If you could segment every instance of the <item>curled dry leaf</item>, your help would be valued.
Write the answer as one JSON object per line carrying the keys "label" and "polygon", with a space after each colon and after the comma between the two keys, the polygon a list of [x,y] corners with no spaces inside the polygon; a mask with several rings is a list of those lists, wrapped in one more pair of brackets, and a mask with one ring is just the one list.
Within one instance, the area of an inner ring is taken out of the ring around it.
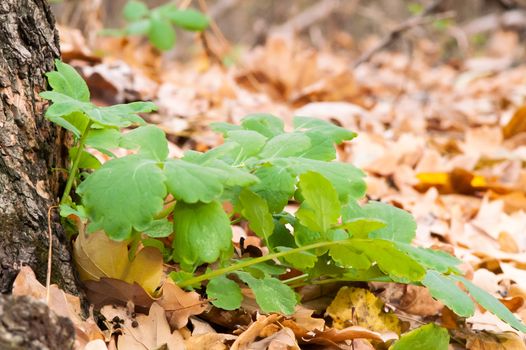
{"label": "curled dry leaf", "polygon": [[239,336],[236,340],[232,345],[230,349],[233,350],[246,350],[251,349],[251,344],[259,337],[261,332],[269,325],[271,325],[277,321],[282,317],[276,314],[272,314],[268,316],[259,316],[257,320],[249,326],[249,328],[239,335]]}
{"label": "curled dry leaf", "polygon": [[373,331],[363,327],[357,326],[352,326],[342,329],[336,329],[332,328],[325,331],[320,331],[316,330],[312,332],[305,338],[303,338],[304,342],[328,346],[334,346],[338,347],[338,343],[343,343],[350,340],[359,339],[366,339],[380,341],[384,343],[389,341],[398,339],[398,335],[396,333],[387,331],[382,333]]}

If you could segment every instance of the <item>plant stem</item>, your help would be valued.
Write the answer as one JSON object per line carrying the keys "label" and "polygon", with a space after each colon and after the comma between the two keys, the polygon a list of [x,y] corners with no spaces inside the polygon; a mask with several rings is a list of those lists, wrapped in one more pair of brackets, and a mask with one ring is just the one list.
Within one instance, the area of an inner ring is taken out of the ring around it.
{"label": "plant stem", "polygon": [[182,288],[190,286],[212,278],[230,273],[256,264],[275,259],[283,256],[317,248],[340,244],[348,244],[352,242],[352,239],[343,240],[326,242],[320,242],[296,248],[286,251],[269,254],[265,256],[239,262],[235,264],[215,270],[203,274],[178,283],[178,286]]}
{"label": "plant stem", "polygon": [[166,217],[174,210],[176,203],[176,201],[175,200],[166,204],[167,206],[160,212],[155,216],[155,219],[161,219]]}
{"label": "plant stem", "polygon": [[61,199],[60,204],[63,204],[67,202],[70,193],[78,170],[78,166],[84,149],[84,145],[92,123],[92,121],[89,121],[79,141],[77,149],[77,153],[76,153],[72,163],[70,166],[69,171],[67,182]]}

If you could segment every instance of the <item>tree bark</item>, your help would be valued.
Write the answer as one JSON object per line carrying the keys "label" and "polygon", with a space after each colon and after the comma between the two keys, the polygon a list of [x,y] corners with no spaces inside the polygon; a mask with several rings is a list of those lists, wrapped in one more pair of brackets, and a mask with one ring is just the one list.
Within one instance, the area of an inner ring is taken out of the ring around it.
{"label": "tree bark", "polygon": [[[51,169],[64,168],[66,156],[64,150],[64,132],[44,119],[45,104],[38,94],[47,88],[45,73],[53,69],[53,59],[60,56],[58,37],[53,16],[45,0],[0,0],[0,292],[5,293],[10,291],[20,266],[27,264],[33,269],[41,282],[45,282],[49,242],[48,235],[48,210],[56,201],[60,184],[60,172]],[[53,266],[52,282],[57,283],[64,289],[73,293],[77,292],[67,241],[57,218],[57,210],[53,210],[51,226],[53,234]]]}

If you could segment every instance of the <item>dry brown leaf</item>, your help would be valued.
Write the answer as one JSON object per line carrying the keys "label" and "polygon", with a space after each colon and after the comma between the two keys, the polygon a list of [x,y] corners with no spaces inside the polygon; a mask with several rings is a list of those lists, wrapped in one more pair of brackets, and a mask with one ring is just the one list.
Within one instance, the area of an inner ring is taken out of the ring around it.
{"label": "dry brown leaf", "polygon": [[139,312],[147,312],[151,306],[155,299],[150,296],[141,286],[136,283],[130,284],[118,279],[108,278],[103,277],[98,281],[86,280],[84,284],[88,298],[95,307],[97,309],[109,304],[124,305],[128,302],[132,302]]}
{"label": "dry brown leaf", "polygon": [[250,349],[253,350],[301,350],[296,340],[295,334],[290,328],[284,328],[261,340],[254,342],[250,345]]}
{"label": "dry brown leaf", "polygon": [[481,332],[469,335],[467,340],[466,347],[469,350],[526,350],[526,346],[523,339],[515,333],[502,333],[498,334],[487,332]]}
{"label": "dry brown leaf", "polygon": [[269,325],[270,325],[279,320],[281,316],[276,314],[272,314],[268,316],[260,315],[256,321],[250,325],[248,329],[241,333],[234,343],[232,345],[230,349],[233,350],[249,350],[252,343],[259,337],[262,330]]}
{"label": "dry brown leaf", "polygon": [[[78,297],[71,295],[65,293],[55,285],[50,285],[49,300],[48,305],[50,309],[59,315],[70,319],[74,324],[76,333],[75,348],[81,349],[92,341],[104,339],[104,335],[91,316],[85,320],[80,317],[81,311],[80,301]],[[23,295],[30,296],[39,300],[46,301],[47,292],[45,287],[37,280],[35,275],[29,266],[23,266],[13,284],[13,288],[12,293],[19,296]]]}
{"label": "dry brown leaf", "polygon": [[162,294],[158,302],[167,312],[170,325],[177,329],[184,327],[188,322],[188,318],[193,315],[198,315],[205,311],[208,305],[208,301],[203,301],[196,292],[186,292],[179,287],[168,278],[164,283],[161,290]]}
{"label": "dry brown leaf", "polygon": [[526,104],[516,110],[514,114],[507,124],[503,128],[503,133],[505,138],[509,138],[522,132],[526,132]]}
{"label": "dry brown leaf", "polygon": [[389,341],[398,339],[398,335],[393,332],[384,332],[382,333],[373,331],[363,327],[357,326],[353,326],[342,329],[336,329],[332,328],[325,331],[320,331],[316,330],[310,333],[307,337],[303,338],[304,342],[330,346],[338,346],[339,343],[343,343],[350,340],[359,339],[367,339],[379,341],[384,343]]}
{"label": "dry brown leaf", "polygon": [[148,316],[142,314],[138,314],[133,317],[129,310],[123,307],[118,307],[107,305],[101,309],[101,313],[106,318],[109,328],[116,332],[120,333],[117,340],[117,349],[122,350],[155,350],[166,344],[168,350],[185,350],[184,340],[180,333],[176,330],[172,333],[167,321],[164,309],[156,303],[152,303]]}

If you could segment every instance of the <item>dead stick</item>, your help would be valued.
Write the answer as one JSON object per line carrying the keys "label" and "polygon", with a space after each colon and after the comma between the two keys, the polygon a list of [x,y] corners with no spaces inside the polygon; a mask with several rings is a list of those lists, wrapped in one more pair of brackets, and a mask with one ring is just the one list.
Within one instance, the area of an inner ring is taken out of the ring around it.
{"label": "dead stick", "polygon": [[431,23],[438,20],[443,19],[447,19],[455,17],[455,13],[452,11],[447,11],[434,15],[430,15],[414,17],[406,21],[399,25],[388,33],[377,45],[363,54],[357,59],[353,65],[353,68],[356,68],[360,65],[370,60],[373,56],[387,47],[400,37],[403,33],[413,28]]}
{"label": "dead stick", "polygon": [[52,256],[53,244],[52,246],[53,238],[53,234],[51,224],[51,212],[54,208],[58,208],[59,207],[55,205],[50,207],[49,207],[47,215],[48,223],[48,237],[49,241],[48,258],[47,264],[46,287],[46,303],[49,304],[50,298],[50,286],[51,282],[52,262]]}

